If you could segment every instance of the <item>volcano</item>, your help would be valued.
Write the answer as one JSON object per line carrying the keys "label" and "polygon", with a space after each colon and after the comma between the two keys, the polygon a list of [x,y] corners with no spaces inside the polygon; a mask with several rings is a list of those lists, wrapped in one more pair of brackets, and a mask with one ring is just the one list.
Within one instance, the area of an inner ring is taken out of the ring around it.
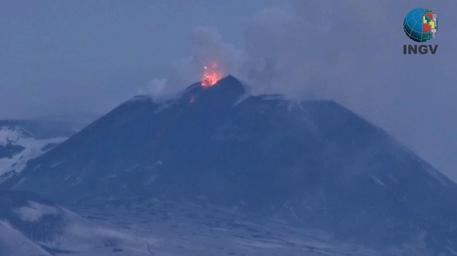
{"label": "volcano", "polygon": [[415,248],[426,255],[450,255],[457,250],[457,185],[397,141],[392,136],[335,102],[320,100],[294,102],[277,95],[252,96],[241,82],[231,75],[218,81],[214,86],[205,87],[198,83],[190,86],[175,99],[157,103],[147,96],[138,96],[126,102],[52,150],[28,164],[21,175],[10,180],[4,185],[14,189],[29,190],[66,205],[103,205],[109,202],[124,204],[154,200],[210,205],[234,210],[255,218],[278,218],[294,225],[327,231],[340,239],[367,244],[375,248]]}

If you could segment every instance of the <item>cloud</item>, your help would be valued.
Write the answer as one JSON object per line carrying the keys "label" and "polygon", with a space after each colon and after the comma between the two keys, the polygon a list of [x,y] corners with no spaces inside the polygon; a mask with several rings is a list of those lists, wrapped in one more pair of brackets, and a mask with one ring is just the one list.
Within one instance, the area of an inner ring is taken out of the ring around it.
{"label": "cloud", "polygon": [[27,206],[21,207],[15,210],[16,214],[17,213],[21,220],[28,222],[36,222],[43,218],[45,216],[52,215],[56,215],[59,213],[58,208],[45,205],[35,202],[30,201]]}
{"label": "cloud", "polygon": [[168,80],[165,78],[155,78],[150,81],[146,87],[141,89],[139,93],[141,94],[145,94],[150,95],[152,99],[156,101],[160,101],[163,98],[168,98],[169,93],[171,93],[170,90],[167,90],[167,86]]}

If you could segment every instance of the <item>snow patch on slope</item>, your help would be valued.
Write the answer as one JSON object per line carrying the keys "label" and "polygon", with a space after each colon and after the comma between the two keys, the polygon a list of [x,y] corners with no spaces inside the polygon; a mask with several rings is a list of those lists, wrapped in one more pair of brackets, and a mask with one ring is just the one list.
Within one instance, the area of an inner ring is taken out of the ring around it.
{"label": "snow patch on slope", "polygon": [[0,158],[0,177],[4,178],[12,173],[20,173],[26,166],[29,161],[48,151],[50,145],[57,144],[63,142],[67,138],[62,137],[43,139],[35,139],[30,133],[23,129],[16,127],[13,128],[9,127],[2,127],[0,130],[0,149],[10,146],[20,146],[24,149],[10,157],[6,157]]}
{"label": "snow patch on slope", "polygon": [[41,204],[36,202],[30,201],[29,201],[27,206],[24,206],[17,209],[15,211],[18,215],[21,220],[28,222],[34,222],[38,221],[43,217],[47,215],[57,215],[58,213],[58,209],[54,207]]}
{"label": "snow patch on slope", "polygon": [[50,254],[44,250],[38,245],[29,239],[25,236],[19,231],[12,227],[10,223],[4,220],[0,220],[0,255],[30,256],[50,256]]}
{"label": "snow patch on slope", "polygon": [[8,145],[17,143],[20,138],[26,136],[30,136],[24,130],[20,129],[12,129],[4,127],[0,129],[0,146],[6,147]]}

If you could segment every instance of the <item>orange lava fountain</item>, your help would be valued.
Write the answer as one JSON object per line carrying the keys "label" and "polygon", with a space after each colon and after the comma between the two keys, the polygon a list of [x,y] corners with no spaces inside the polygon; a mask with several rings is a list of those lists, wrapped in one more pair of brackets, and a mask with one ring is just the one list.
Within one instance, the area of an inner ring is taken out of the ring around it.
{"label": "orange lava fountain", "polygon": [[220,70],[217,64],[214,64],[210,66],[204,66],[203,71],[201,86],[206,88],[214,86],[222,77],[223,75],[222,71]]}

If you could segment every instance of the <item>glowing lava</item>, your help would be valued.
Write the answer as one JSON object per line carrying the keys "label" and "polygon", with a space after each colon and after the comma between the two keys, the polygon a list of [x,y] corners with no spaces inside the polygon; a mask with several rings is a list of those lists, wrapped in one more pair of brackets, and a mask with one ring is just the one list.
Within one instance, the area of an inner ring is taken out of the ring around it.
{"label": "glowing lava", "polygon": [[205,88],[213,86],[222,78],[223,74],[221,70],[219,70],[218,66],[215,64],[214,64],[210,66],[204,66],[204,67],[201,84]]}

